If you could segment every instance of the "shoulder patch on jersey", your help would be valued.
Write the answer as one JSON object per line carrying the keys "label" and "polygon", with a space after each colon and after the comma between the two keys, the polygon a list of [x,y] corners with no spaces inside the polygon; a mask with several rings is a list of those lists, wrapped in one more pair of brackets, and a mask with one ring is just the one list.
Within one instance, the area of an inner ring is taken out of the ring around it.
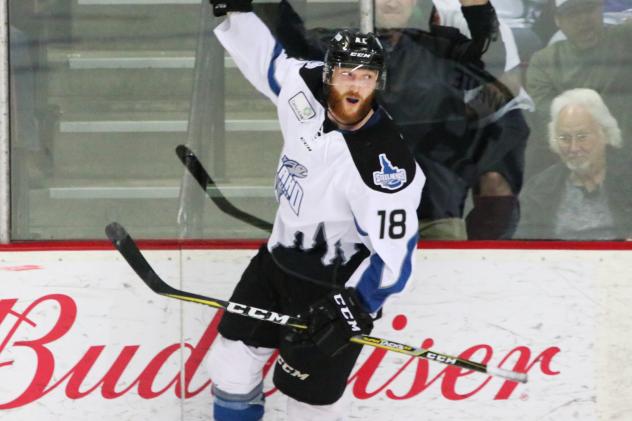
{"label": "shoulder patch on jersey", "polygon": [[414,158],[403,140],[397,127],[384,111],[380,110],[383,114],[379,122],[369,127],[352,132],[343,133],[346,143],[359,174],[366,185],[371,189],[386,193],[395,193],[403,189],[412,182],[416,174],[416,167]]}
{"label": "shoulder patch on jersey", "polygon": [[290,107],[299,121],[304,121],[312,119],[316,115],[315,111],[309,102],[304,92],[302,91],[292,97],[288,100]]}
{"label": "shoulder patch on jersey", "polygon": [[383,188],[390,190],[396,190],[405,184],[407,180],[407,174],[405,169],[401,169],[393,165],[384,153],[379,154],[379,159],[382,170],[373,172],[373,180],[374,184]]}

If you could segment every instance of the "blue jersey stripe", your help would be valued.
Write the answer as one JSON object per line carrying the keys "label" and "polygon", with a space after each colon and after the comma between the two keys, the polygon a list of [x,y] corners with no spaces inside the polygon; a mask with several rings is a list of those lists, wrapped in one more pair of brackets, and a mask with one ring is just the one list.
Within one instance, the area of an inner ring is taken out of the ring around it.
{"label": "blue jersey stripe", "polygon": [[368,236],[368,233],[362,229],[359,225],[357,221],[354,216],[354,221],[356,228],[358,232],[361,236]]}
{"label": "blue jersey stripe", "polygon": [[359,295],[367,309],[371,313],[376,311],[381,307],[388,296],[394,293],[400,292],[404,287],[410,277],[412,270],[412,264],[413,252],[416,248],[418,240],[418,234],[416,234],[407,242],[407,252],[401,267],[399,276],[396,282],[388,288],[380,288],[381,280],[384,267],[384,261],[376,254],[370,257],[370,264],[361,277],[356,289]]}
{"label": "blue jersey stripe", "polygon": [[278,58],[283,50],[282,45],[277,41],[274,48],[273,53],[268,70],[268,83],[270,88],[274,93],[277,97],[279,95],[281,88],[274,75],[276,67],[275,64],[276,59]]}

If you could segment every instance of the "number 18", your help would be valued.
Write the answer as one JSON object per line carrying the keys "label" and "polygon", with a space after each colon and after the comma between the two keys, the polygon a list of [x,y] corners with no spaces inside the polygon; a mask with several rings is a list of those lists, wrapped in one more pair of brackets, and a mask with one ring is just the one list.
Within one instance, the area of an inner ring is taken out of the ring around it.
{"label": "number 18", "polygon": [[386,229],[386,225],[388,225],[388,236],[392,239],[399,239],[405,236],[406,229],[405,225],[406,221],[406,211],[402,209],[398,209],[390,212],[387,219],[387,212],[383,210],[377,212],[380,217],[380,238],[384,238]]}

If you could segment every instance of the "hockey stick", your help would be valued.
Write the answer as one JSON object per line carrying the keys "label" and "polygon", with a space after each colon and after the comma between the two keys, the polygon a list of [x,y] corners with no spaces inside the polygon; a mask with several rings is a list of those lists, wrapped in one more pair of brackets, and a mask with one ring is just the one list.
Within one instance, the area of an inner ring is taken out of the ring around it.
{"label": "hockey stick", "polygon": [[[205,305],[224,310],[231,313],[299,329],[306,329],[307,325],[299,318],[229,301],[221,300],[175,289],[159,277],[144,257],[131,237],[120,224],[113,222],[106,226],[106,235],[130,266],[152,291],[164,296]],[[351,342],[383,349],[394,352],[438,362],[517,382],[527,383],[527,374],[499,368],[444,354],[427,349],[415,347],[381,338],[365,335],[358,335],[351,338]]]}
{"label": "hockey stick", "polygon": [[[207,195],[219,209],[230,216],[257,228],[270,232],[273,225],[269,223],[241,210],[228,201],[217,186],[193,151],[185,145],[178,145],[175,150],[176,154],[180,160]],[[290,269],[279,263],[272,253],[273,260],[287,273],[315,284],[330,288],[341,288],[331,283],[325,282],[311,278]],[[214,189],[215,193],[211,194],[207,187]]]}
{"label": "hockey stick", "polygon": [[176,154],[180,160],[214,204],[223,212],[239,220],[262,230],[269,232],[272,230],[272,224],[237,208],[224,196],[197,157],[186,145],[178,145],[176,148]]}
{"label": "hockey stick", "polygon": [[144,257],[131,237],[122,225],[112,222],[106,226],[105,231],[107,236],[130,266],[151,290],[158,294],[168,297],[210,306],[219,309],[223,309],[228,312],[292,327],[302,329],[307,327],[300,319],[270,311],[237,303],[207,297],[179,290],[172,287],[159,277]]}

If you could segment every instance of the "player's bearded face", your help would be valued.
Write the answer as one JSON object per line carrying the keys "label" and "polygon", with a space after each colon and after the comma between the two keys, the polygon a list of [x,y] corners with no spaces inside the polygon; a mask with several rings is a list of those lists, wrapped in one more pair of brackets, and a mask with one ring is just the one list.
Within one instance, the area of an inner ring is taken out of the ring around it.
{"label": "player's bearded face", "polygon": [[[371,110],[375,94],[375,89],[377,77],[377,72],[368,70],[355,70],[354,78],[358,78],[361,82],[350,81],[346,80],[344,73],[339,75],[334,72],[327,102],[329,111],[338,122],[347,125],[352,125],[361,121]],[[367,72],[370,74],[363,74]]]}

